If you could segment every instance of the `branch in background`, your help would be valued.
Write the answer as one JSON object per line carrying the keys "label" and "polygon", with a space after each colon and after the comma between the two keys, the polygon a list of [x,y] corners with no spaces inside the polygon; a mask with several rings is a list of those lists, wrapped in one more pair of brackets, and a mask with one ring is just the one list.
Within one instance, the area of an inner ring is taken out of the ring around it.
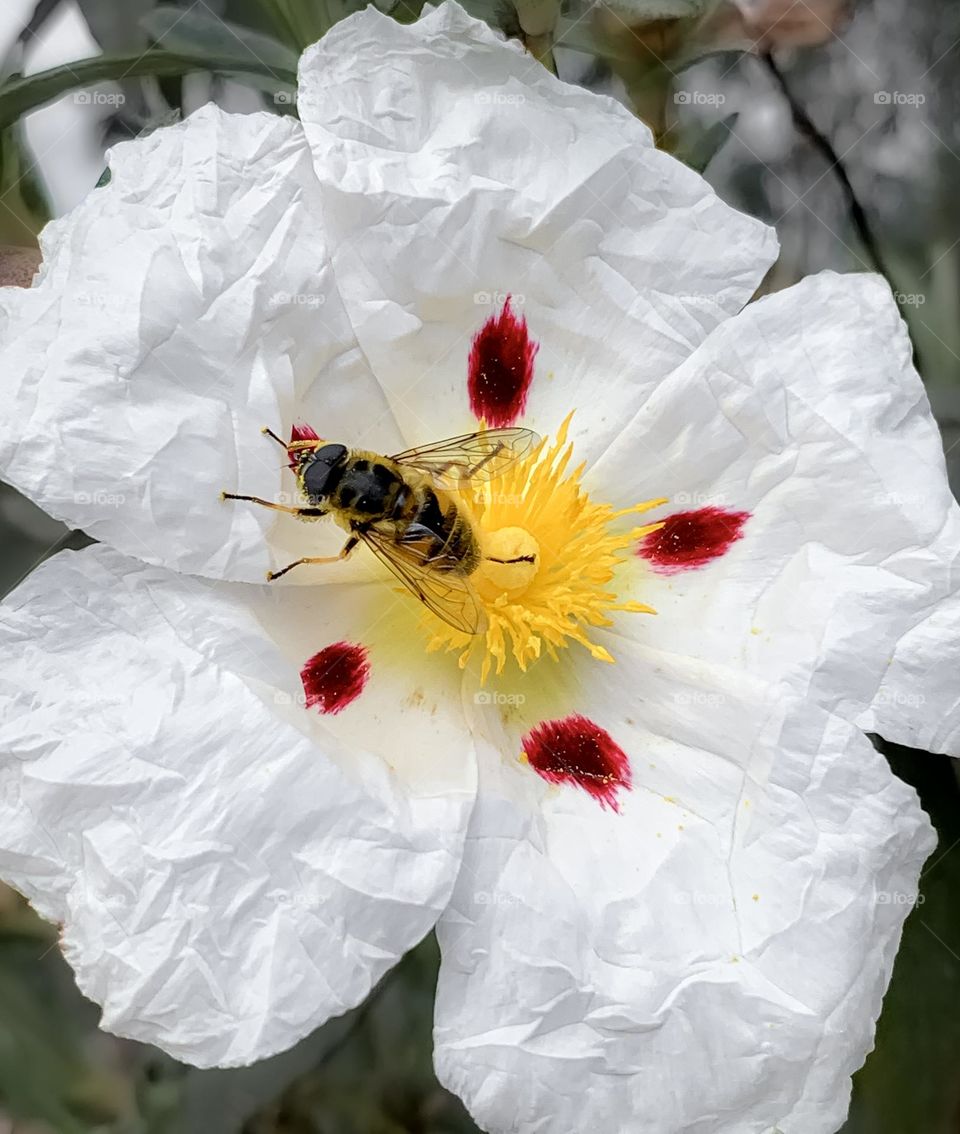
{"label": "branch in background", "polygon": [[863,208],[860,203],[841,158],[830,141],[816,126],[805,110],[794,97],[783,74],[770,53],[766,51],[760,58],[789,105],[794,127],[826,160],[841,186],[853,224],[860,240],[876,271],[883,275],[893,287],[893,281]]}
{"label": "branch in background", "polygon": [[[852,222],[862,245],[877,272],[885,278],[895,294],[898,288],[880,250],[878,243],[841,158],[830,141],[816,126],[801,104],[794,97],[783,74],[770,53],[765,51],[760,58],[788,104],[795,129],[825,158],[841,186]],[[913,335],[911,335],[912,361],[917,372],[923,377],[924,372],[919,351]]]}

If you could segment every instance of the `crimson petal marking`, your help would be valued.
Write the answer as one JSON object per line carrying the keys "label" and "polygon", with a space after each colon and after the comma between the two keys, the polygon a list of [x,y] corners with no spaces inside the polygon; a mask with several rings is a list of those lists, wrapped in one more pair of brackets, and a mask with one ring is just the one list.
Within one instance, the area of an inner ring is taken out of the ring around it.
{"label": "crimson petal marking", "polygon": [[532,768],[549,783],[578,786],[605,807],[619,813],[617,792],[630,789],[632,781],[629,759],[607,731],[581,714],[574,714],[561,719],[542,722],[524,736],[522,743],[524,755]]}
{"label": "crimson petal marking", "polygon": [[511,307],[511,297],[507,296],[501,311],[487,320],[473,339],[468,363],[468,393],[472,412],[489,426],[498,428],[512,425],[518,420],[525,408],[539,345],[530,338],[525,317],[515,315]]}
{"label": "crimson petal marking", "polygon": [[661,528],[645,536],[638,545],[637,554],[649,561],[656,573],[668,575],[704,567],[727,552],[734,542],[742,538],[744,526],[751,513],[744,511],[731,511],[714,506],[676,513],[666,518]]}
{"label": "crimson petal marking", "polygon": [[327,714],[339,713],[357,698],[363,690],[369,677],[370,667],[366,650],[363,646],[341,641],[327,646],[309,659],[300,671],[305,694],[307,708],[318,708],[320,712]]}
{"label": "crimson petal marking", "polygon": [[299,421],[292,426],[290,439],[291,443],[309,440],[320,440],[319,436],[313,428],[307,424]]}
{"label": "crimson petal marking", "polygon": [[[309,441],[321,441],[320,437],[310,425],[299,421],[292,426],[289,447],[298,442]],[[290,467],[295,469],[304,455],[304,450],[288,447],[288,455],[290,462]]]}

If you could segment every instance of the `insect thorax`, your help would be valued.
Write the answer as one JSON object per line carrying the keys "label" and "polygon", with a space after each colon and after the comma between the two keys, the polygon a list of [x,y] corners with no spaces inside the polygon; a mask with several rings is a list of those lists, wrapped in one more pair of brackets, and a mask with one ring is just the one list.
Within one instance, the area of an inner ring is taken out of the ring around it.
{"label": "insect thorax", "polygon": [[404,480],[399,470],[387,460],[376,455],[363,452],[351,452],[330,495],[330,503],[332,507],[349,515],[351,519],[359,523],[394,517],[399,499],[403,496]]}

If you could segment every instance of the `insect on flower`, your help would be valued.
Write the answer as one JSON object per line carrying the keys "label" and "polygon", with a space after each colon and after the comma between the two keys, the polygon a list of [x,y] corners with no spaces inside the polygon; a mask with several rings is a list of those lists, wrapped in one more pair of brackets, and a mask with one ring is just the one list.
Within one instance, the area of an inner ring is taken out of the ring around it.
{"label": "insect on flower", "polygon": [[[266,577],[272,582],[299,565],[331,563],[346,559],[362,541],[422,603],[451,626],[470,635],[478,634],[482,626],[481,606],[469,580],[483,559],[479,542],[470,521],[452,492],[496,479],[539,444],[538,434],[524,428],[502,428],[465,434],[387,456],[310,436],[286,442],[265,426],[263,432],[286,448],[305,506],[292,507],[241,494],[221,493],[221,499],[245,500],[310,521],[329,516],[350,535],[337,556],[300,558]],[[529,556],[495,560],[498,564],[528,561]]]}

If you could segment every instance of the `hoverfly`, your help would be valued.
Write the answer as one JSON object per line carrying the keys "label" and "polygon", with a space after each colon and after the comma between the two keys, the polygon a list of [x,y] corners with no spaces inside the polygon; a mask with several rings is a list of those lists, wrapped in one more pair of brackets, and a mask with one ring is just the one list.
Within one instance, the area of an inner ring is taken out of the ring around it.
{"label": "hoverfly", "polygon": [[221,498],[249,501],[311,521],[328,515],[350,534],[338,556],[301,558],[267,576],[272,582],[299,565],[328,563],[346,559],[362,541],[424,605],[456,629],[472,635],[481,630],[481,608],[469,579],[481,562],[480,544],[470,522],[448,490],[496,478],[535,447],[541,439],[526,428],[500,428],[462,435],[388,456],[316,438],[286,442],[267,428],[262,431],[287,449],[300,491],[307,503],[305,507],[288,507],[255,497],[223,492]]}

